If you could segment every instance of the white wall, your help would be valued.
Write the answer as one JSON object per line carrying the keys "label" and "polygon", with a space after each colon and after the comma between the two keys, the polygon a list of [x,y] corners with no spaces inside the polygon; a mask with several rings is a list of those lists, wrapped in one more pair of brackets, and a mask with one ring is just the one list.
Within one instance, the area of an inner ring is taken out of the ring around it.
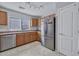
{"label": "white wall", "polygon": [[74,3],[72,2],[58,2],[57,1],[56,6],[57,11],[58,9],[68,5]]}
{"label": "white wall", "polygon": [[[29,16],[30,18],[34,16],[31,16],[27,15],[17,12],[7,9],[0,7],[0,10],[7,12],[8,17],[7,15],[8,19],[7,23],[9,21],[10,17],[13,17],[18,18],[22,20],[26,20],[26,16]],[[10,31],[9,27],[8,26],[9,24],[5,25],[0,25],[0,32],[3,31]],[[28,21],[30,22],[29,18]],[[30,23],[29,22],[29,24],[30,24]],[[29,26],[30,28],[30,25]]]}

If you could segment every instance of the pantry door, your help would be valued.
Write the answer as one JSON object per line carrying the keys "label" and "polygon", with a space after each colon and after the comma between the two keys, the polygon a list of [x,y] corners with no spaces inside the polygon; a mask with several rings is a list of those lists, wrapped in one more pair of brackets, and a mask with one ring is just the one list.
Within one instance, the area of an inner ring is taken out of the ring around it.
{"label": "pantry door", "polygon": [[77,14],[78,10],[76,4],[74,5],[68,6],[63,8],[59,10],[58,19],[58,42],[59,52],[63,53],[65,55],[76,55],[74,54],[78,52],[76,51],[77,49],[77,37],[76,39],[77,33]]}

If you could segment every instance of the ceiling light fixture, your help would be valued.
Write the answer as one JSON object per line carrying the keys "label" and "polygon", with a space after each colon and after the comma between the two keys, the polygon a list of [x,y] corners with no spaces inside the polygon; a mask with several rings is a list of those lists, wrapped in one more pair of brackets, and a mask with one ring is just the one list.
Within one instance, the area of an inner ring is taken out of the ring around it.
{"label": "ceiling light fixture", "polygon": [[45,7],[46,6],[44,5],[48,3],[43,3],[33,2],[23,2],[23,4],[18,7],[21,9],[26,9],[27,6],[27,8],[36,9],[41,9]]}

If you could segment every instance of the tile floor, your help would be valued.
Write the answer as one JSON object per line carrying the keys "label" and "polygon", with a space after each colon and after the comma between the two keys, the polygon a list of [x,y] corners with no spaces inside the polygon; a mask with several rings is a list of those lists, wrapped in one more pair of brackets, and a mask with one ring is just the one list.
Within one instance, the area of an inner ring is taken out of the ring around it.
{"label": "tile floor", "polygon": [[41,43],[36,41],[31,43],[30,43],[19,47],[8,50],[4,52],[2,52],[1,51],[0,56],[64,56],[62,54],[52,51],[44,47],[40,44]]}

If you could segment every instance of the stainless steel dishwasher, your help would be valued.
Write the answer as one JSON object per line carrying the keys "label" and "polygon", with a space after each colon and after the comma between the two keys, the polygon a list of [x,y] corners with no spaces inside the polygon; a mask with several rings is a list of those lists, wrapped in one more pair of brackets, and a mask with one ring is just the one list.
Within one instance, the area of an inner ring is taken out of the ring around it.
{"label": "stainless steel dishwasher", "polygon": [[8,34],[4,35],[1,35],[0,38],[0,51],[4,51],[5,50],[16,46],[16,35],[14,34],[6,35]]}

